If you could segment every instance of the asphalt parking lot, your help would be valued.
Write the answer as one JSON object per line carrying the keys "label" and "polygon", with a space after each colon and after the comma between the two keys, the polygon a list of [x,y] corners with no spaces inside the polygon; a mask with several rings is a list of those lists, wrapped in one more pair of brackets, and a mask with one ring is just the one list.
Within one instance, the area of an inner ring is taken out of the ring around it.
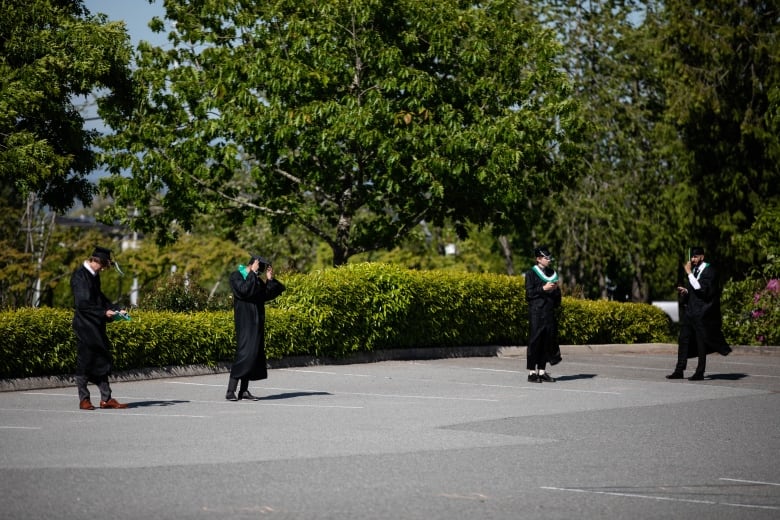
{"label": "asphalt parking lot", "polygon": [[457,519],[588,518],[637,520],[700,517],[711,519],[780,519],[780,356],[735,353],[727,357],[710,356],[706,381],[667,381],[664,377],[674,365],[675,355],[662,349],[565,349],[563,362],[552,370],[558,383],[527,383],[523,349],[512,355],[293,367],[270,370],[269,379],[249,385],[259,401],[224,401],[226,373],[112,383],[114,397],[131,405],[127,410],[79,411],[75,387],[0,392],[0,518],[117,519]]}

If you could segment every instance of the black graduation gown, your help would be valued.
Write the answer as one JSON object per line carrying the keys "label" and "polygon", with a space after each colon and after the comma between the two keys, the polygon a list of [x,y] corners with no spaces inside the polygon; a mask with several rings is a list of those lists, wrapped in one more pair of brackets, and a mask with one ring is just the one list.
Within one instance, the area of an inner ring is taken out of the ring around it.
{"label": "black graduation gown", "polygon": [[558,331],[556,311],[561,304],[561,292],[559,287],[552,291],[544,291],[543,287],[546,282],[541,279],[532,268],[525,274],[525,287],[526,297],[528,304],[530,329],[529,342],[529,347],[536,346],[545,350],[548,362],[553,366],[559,363],[562,359],[558,339]]}
{"label": "black graduation gown", "polygon": [[275,279],[265,282],[257,275],[250,270],[245,279],[239,270],[232,272],[229,279],[233,296],[234,318],[237,346],[236,355],[231,368],[230,377],[237,379],[246,378],[250,380],[267,379],[267,372],[264,340],[265,302],[273,299],[280,295],[285,289],[284,285]]}
{"label": "black graduation gown", "polygon": [[724,356],[729,354],[732,350],[725,339],[722,330],[722,317],[720,305],[720,289],[716,271],[710,264],[700,272],[698,279],[701,289],[695,289],[691,286],[690,281],[686,279],[687,294],[683,296],[684,326],[690,326],[693,337],[689,343],[687,357],[692,358],[698,356],[698,343],[695,335],[702,335],[707,354],[716,352]]}
{"label": "black graduation gown", "polygon": [[87,376],[90,381],[95,382],[100,378],[111,374],[112,364],[112,357],[106,331],[106,326],[109,320],[105,314],[109,308],[118,312],[121,308],[111,303],[101,291],[99,274],[94,275],[83,265],[72,274],[70,284],[74,299],[75,314],[72,323],[77,340],[77,355],[76,376]]}

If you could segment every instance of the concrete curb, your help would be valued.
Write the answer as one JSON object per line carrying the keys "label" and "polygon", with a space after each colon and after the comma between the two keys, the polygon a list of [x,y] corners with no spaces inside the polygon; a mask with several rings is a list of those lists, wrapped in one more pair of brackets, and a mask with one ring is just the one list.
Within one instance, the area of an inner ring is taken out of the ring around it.
{"label": "concrete curb", "polygon": [[[526,346],[468,346],[462,347],[421,348],[380,350],[373,352],[358,353],[345,359],[321,358],[310,356],[294,356],[276,360],[269,360],[268,364],[271,369],[325,365],[345,365],[397,360],[416,360],[441,359],[459,357],[525,357]],[[228,373],[231,363],[224,362],[214,365],[192,365],[148,368],[119,372],[112,375],[111,382],[127,382],[178,377],[186,377]],[[564,358],[568,354],[582,353],[610,355],[625,354],[677,354],[677,344],[655,343],[643,344],[561,345],[561,351]],[[75,386],[75,381],[72,375],[7,379],[0,379],[0,392],[22,391]],[[773,356],[780,355],[780,347],[772,346],[732,346],[733,354],[742,355]]]}

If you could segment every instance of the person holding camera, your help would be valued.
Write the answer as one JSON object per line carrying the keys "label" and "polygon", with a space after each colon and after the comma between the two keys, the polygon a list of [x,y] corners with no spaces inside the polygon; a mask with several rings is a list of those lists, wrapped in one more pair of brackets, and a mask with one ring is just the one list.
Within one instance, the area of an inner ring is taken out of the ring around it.
{"label": "person holding camera", "polygon": [[[251,255],[248,265],[239,265],[238,269],[231,274],[229,280],[233,296],[234,316],[236,339],[236,355],[230,371],[226,399],[232,401],[257,399],[248,390],[249,381],[267,379],[267,371],[264,336],[265,314],[265,302],[274,299],[285,290],[285,286],[274,278],[274,273],[270,261],[260,256]],[[264,272],[265,279],[261,278]]]}
{"label": "person holding camera", "polygon": [[665,378],[670,379],[683,379],[688,358],[696,357],[698,361],[695,371],[688,379],[692,381],[704,380],[707,354],[715,352],[725,356],[731,352],[731,348],[726,341],[722,331],[722,318],[720,306],[720,287],[716,270],[711,264],[705,261],[705,253],[702,246],[691,247],[690,258],[683,266],[686,276],[685,285],[677,287],[684,312],[682,318],[678,341],[678,359],[674,371]]}
{"label": "person holding camera", "polygon": [[528,382],[555,382],[554,378],[546,371],[546,364],[557,365],[562,359],[558,342],[558,335],[556,311],[561,304],[561,291],[558,285],[558,275],[551,266],[552,257],[548,247],[537,247],[534,252],[536,259],[536,263],[525,275],[525,290],[529,313],[530,332],[527,350],[527,367],[529,371]]}

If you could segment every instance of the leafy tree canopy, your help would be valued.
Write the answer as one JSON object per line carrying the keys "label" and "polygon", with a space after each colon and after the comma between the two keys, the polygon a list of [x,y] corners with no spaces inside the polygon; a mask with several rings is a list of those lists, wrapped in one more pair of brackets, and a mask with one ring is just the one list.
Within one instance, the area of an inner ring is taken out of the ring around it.
{"label": "leafy tree canopy", "polygon": [[[252,224],[259,214],[269,216],[276,232],[296,223],[331,246],[335,266],[359,253],[393,246],[423,219],[437,225],[448,219],[493,225],[501,233],[528,199],[570,180],[572,170],[564,160],[581,125],[566,76],[556,64],[560,49],[552,35],[534,23],[520,21],[514,1],[495,0],[478,3],[455,0],[278,0],[265,2],[169,0],[165,4],[172,49],[140,45],[134,81],[143,98],[130,118],[109,118],[116,133],[102,143],[113,176],[101,185],[118,203],[108,217],[133,218],[133,226],[145,232],[156,231],[159,240],[173,240],[205,215],[228,214],[236,225]],[[163,19],[150,25],[164,31]]]}
{"label": "leafy tree canopy", "polygon": [[[91,148],[97,133],[84,129],[84,120],[74,103],[75,97],[88,95],[99,87],[109,93],[123,92],[128,74],[127,67],[130,57],[129,39],[122,24],[91,16],[79,0],[2,0],[0,22],[0,180],[7,185],[12,184],[22,200],[30,193],[35,194],[40,202],[56,211],[68,210],[77,200],[89,205],[95,187],[86,179],[95,167],[95,156]],[[125,96],[105,95],[104,104],[118,106]]]}
{"label": "leafy tree canopy", "polygon": [[780,107],[780,2],[731,0],[716,2],[684,0],[667,0],[662,15],[665,23],[662,33],[666,62],[667,116],[678,127],[687,152],[690,183],[695,190],[696,200],[691,210],[696,216],[695,226],[690,233],[693,240],[700,241],[721,258],[731,260],[723,265],[729,275],[743,276],[751,264],[766,261],[767,251],[742,248],[748,243],[739,239],[741,234],[757,225],[754,231],[768,238],[773,236],[762,231],[771,212],[759,218],[764,208],[777,206],[780,200],[780,136],[777,117]]}
{"label": "leafy tree canopy", "polygon": [[587,119],[579,179],[549,197],[533,201],[534,214],[540,216],[531,226],[536,243],[545,242],[555,251],[561,276],[571,288],[578,287],[587,297],[640,301],[674,294],[674,285],[668,280],[675,276],[684,249],[682,232],[690,221],[685,210],[688,191],[679,175],[676,131],[663,121],[664,98],[658,61],[657,20],[638,14],[652,3],[635,0],[556,0],[533,0],[523,3],[526,14],[552,28],[564,44],[565,68],[574,81],[574,95]]}

